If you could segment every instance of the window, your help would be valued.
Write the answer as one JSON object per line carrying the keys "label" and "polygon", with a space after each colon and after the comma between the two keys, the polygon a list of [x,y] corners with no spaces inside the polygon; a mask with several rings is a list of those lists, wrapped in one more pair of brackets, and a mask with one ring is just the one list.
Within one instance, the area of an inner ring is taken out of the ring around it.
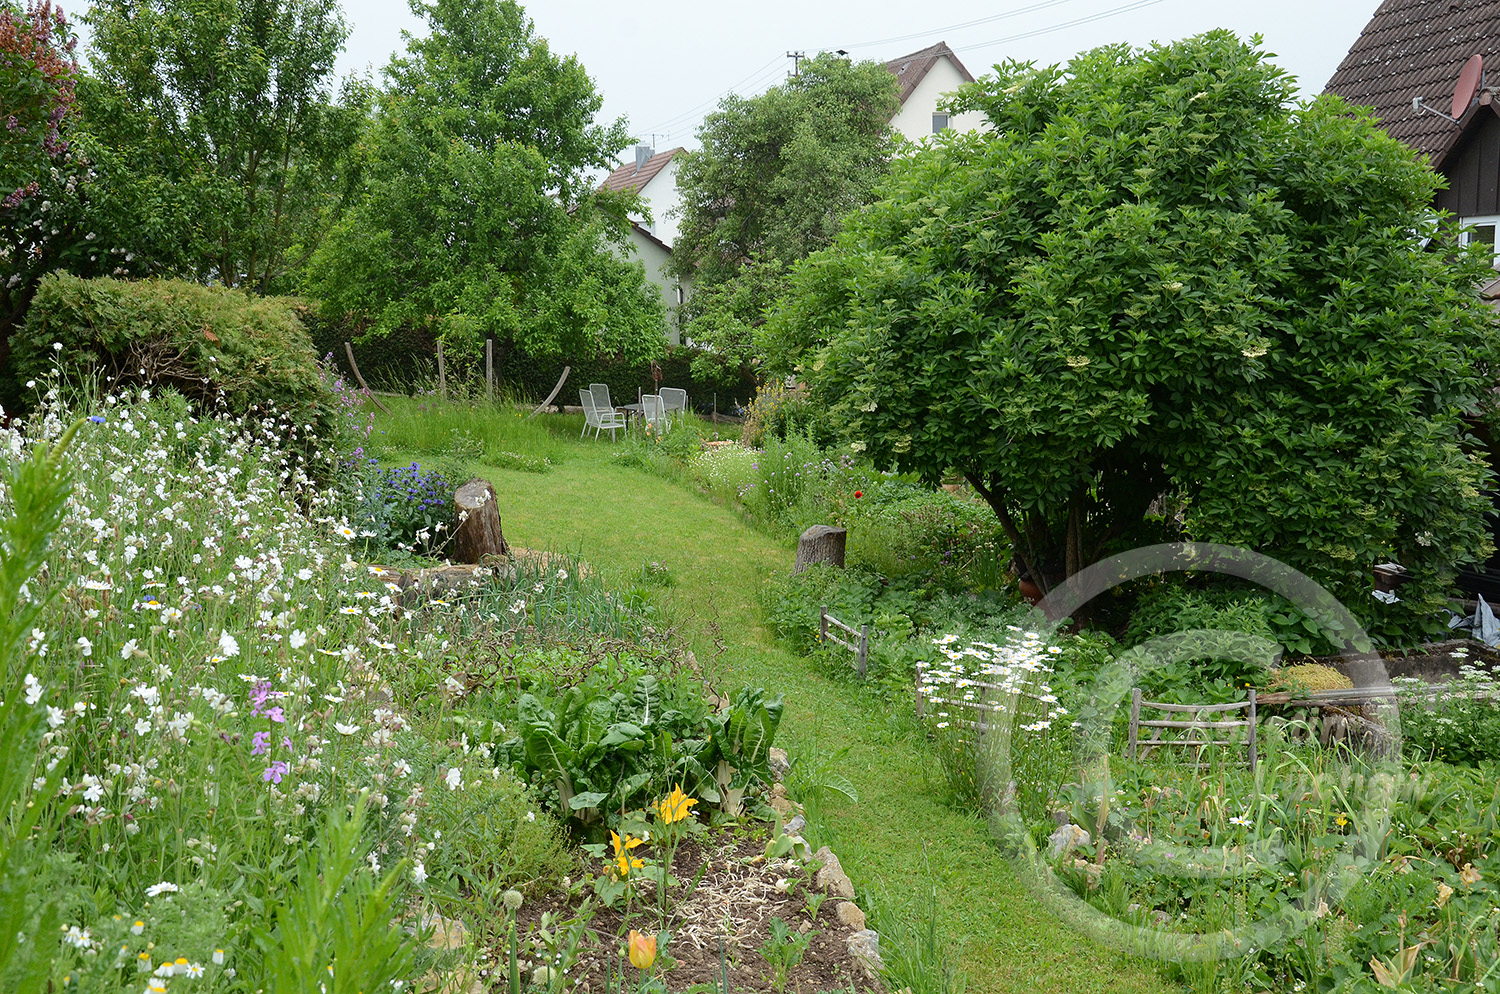
{"label": "window", "polygon": [[1494,259],[1497,248],[1497,230],[1500,230],[1500,216],[1475,216],[1461,219],[1460,244],[1465,245],[1482,244],[1488,247]]}
{"label": "window", "polygon": [[947,129],[949,127],[950,115],[943,113],[934,113],[932,116],[932,132],[935,134]]}

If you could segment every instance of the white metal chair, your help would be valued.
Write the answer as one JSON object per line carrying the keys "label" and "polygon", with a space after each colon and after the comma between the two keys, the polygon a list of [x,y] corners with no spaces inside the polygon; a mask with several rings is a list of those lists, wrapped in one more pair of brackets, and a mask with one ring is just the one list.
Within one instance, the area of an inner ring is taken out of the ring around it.
{"label": "white metal chair", "polygon": [[626,427],[625,418],[611,409],[600,409],[592,390],[579,390],[580,398],[585,414],[585,425],[580,435],[582,439],[590,426],[596,429],[596,441],[604,429],[610,430],[613,441],[617,429]]}
{"label": "white metal chair", "polygon": [[648,428],[654,427],[659,430],[664,430],[669,426],[668,415],[662,398],[658,395],[643,395],[641,399],[644,419]]}
{"label": "white metal chair", "polygon": [[670,417],[675,413],[679,419],[686,417],[688,397],[686,390],[676,388],[660,388],[659,395],[663,403],[666,414]]}
{"label": "white metal chair", "polygon": [[600,412],[615,412],[615,407],[612,403],[608,386],[602,383],[591,383],[588,388],[593,392],[595,405]]}

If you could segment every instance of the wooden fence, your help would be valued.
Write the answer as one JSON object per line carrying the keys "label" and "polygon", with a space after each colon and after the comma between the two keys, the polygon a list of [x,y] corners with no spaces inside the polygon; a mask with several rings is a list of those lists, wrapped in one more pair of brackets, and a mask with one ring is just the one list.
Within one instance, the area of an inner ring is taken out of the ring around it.
{"label": "wooden fence", "polygon": [[[820,643],[833,642],[851,651],[855,656],[855,671],[862,680],[866,674],[868,655],[868,624],[862,625],[858,631],[828,614],[825,605],[820,606]],[[854,641],[849,641],[831,633],[830,626],[836,627],[849,635]]]}

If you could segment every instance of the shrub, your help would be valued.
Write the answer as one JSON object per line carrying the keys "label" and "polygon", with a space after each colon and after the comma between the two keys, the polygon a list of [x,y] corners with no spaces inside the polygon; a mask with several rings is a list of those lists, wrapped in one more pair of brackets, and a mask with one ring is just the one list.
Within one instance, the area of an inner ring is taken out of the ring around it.
{"label": "shrub", "polygon": [[240,291],[173,280],[124,281],[105,278],[87,280],[56,272],[41,283],[23,329],[14,336],[12,354],[19,379],[46,377],[55,364],[70,381],[98,378],[107,391],[139,385],[170,386],[205,409],[221,401],[235,414],[275,410],[292,418],[291,434],[307,452],[317,439],[335,435],[338,409],[330,389],[323,384],[311,342],[289,303],[283,299],[251,297]]}
{"label": "shrub", "polygon": [[747,407],[742,438],[745,445],[762,448],[770,439],[786,440],[798,434],[808,437],[821,447],[829,447],[836,441],[836,433],[823,408],[815,404],[804,390],[787,387],[780,383],[773,382],[761,386],[754,399]]}
{"label": "shrub", "polygon": [[380,469],[376,460],[371,459],[360,468],[360,500],[350,519],[350,527],[366,542],[381,548],[431,552],[445,541],[453,526],[454,492],[467,479],[453,468],[424,468],[415,461],[408,466]]}

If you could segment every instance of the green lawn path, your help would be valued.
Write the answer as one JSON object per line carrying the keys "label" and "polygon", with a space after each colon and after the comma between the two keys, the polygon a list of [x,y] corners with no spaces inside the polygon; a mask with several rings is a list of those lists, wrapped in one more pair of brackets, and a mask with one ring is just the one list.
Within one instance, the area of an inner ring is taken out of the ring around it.
{"label": "green lawn path", "polygon": [[778,742],[794,755],[849,749],[837,767],[858,789],[859,803],[825,805],[827,832],[865,907],[871,897],[887,906],[926,909],[934,881],[938,892],[939,935],[963,948],[960,961],[971,991],[1141,992],[1178,990],[1149,966],[1103,949],[1068,930],[1032,899],[977,820],[944,806],[933,757],[924,743],[912,741],[907,724],[889,721],[880,702],[820,673],[813,662],[783,650],[763,627],[757,592],[772,571],[789,567],[794,549],[747,525],[737,514],[697,492],[613,461],[614,444],[589,442],[569,449],[566,459],[544,475],[477,467],[495,484],[506,539],[517,546],[577,553],[605,572],[628,579],[652,558],[667,563],[676,581],[665,598],[700,661],[714,655],[706,623],[715,618],[728,645],[718,665],[728,684],[762,685],[786,696],[787,708]]}

